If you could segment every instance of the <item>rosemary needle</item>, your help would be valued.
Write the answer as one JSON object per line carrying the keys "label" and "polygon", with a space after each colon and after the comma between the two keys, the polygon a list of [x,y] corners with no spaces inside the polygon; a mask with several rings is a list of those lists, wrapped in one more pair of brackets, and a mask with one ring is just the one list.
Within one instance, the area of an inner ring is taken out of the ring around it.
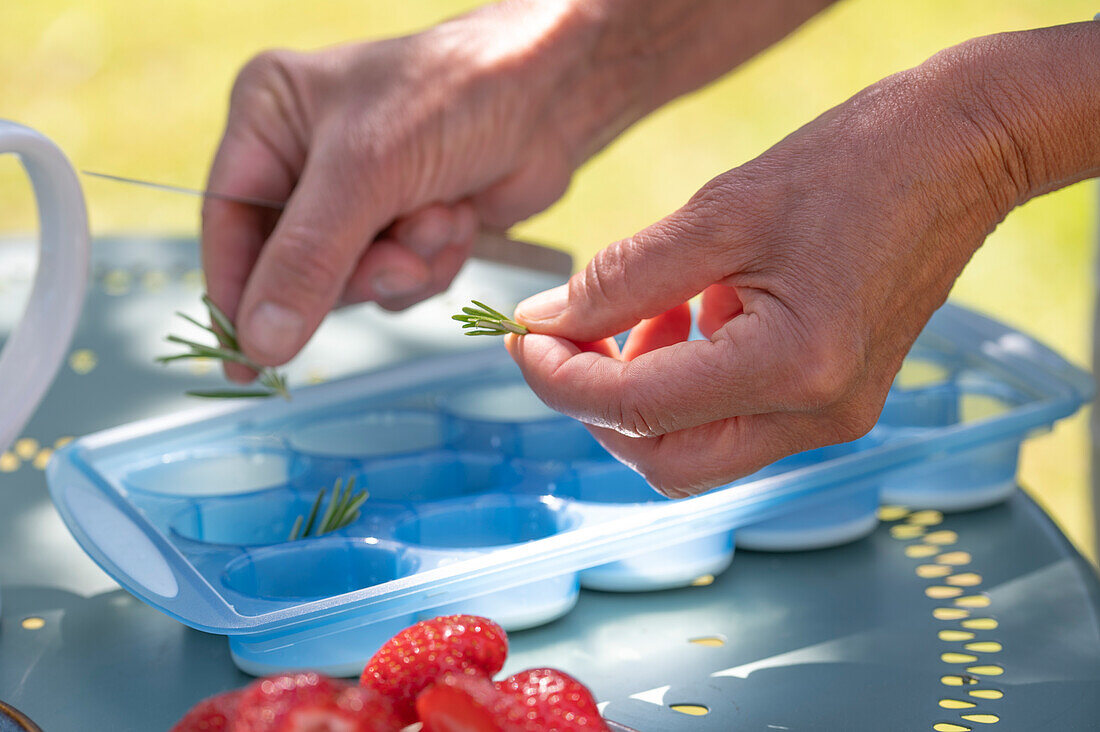
{"label": "rosemary needle", "polygon": [[186,392],[191,396],[207,398],[252,398],[277,396],[290,400],[288,385],[284,375],[270,367],[262,366],[246,356],[240,348],[236,330],[229,318],[204,293],[202,301],[208,310],[213,327],[206,325],[183,313],[176,314],[184,320],[213,335],[217,341],[217,345],[208,345],[170,334],[166,339],[170,343],[181,345],[189,349],[184,352],[157,358],[157,362],[163,364],[186,359],[212,359],[241,364],[257,372],[257,381],[262,388],[198,390]]}
{"label": "rosemary needle", "polygon": [[[359,509],[369,496],[365,490],[353,494],[356,479],[352,477],[345,484],[338,478],[333,488],[333,494],[318,524],[316,520],[328,489],[322,489],[312,504],[308,514],[297,516],[287,540],[292,541],[312,536],[317,537],[345,527],[356,521],[361,515]],[[315,522],[318,526],[314,532]]]}
{"label": "rosemary needle", "polygon": [[492,336],[505,335],[509,333],[523,335],[529,333],[528,329],[500,312],[477,300],[472,300],[472,306],[463,307],[461,313],[453,315],[452,319],[463,323],[462,327],[466,335],[477,336],[487,335]]}

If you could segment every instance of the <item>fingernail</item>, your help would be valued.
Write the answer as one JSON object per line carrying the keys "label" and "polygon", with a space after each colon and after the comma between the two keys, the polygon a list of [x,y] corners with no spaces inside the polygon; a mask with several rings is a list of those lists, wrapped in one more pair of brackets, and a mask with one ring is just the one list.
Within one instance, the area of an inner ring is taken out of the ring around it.
{"label": "fingernail", "polygon": [[521,302],[516,309],[516,317],[522,320],[532,322],[550,320],[562,314],[566,309],[568,302],[568,285],[564,284],[537,294]]}
{"label": "fingernail", "polygon": [[263,302],[254,309],[245,329],[249,344],[271,359],[286,360],[293,356],[299,344],[304,327],[304,320],[300,314],[281,305],[271,302]]}
{"label": "fingernail", "polygon": [[375,275],[371,282],[372,289],[376,295],[385,298],[396,298],[414,294],[422,290],[428,282],[424,276],[406,270],[396,269],[381,270]]}

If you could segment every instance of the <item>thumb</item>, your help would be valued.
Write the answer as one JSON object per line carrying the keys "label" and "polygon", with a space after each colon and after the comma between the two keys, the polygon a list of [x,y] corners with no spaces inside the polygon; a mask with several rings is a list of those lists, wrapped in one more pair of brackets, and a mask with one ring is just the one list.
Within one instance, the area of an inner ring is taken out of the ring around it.
{"label": "thumb", "polygon": [[516,319],[535,332],[563,337],[575,341],[594,341],[617,334],[683,303],[737,269],[731,253],[737,243],[731,228],[712,214],[714,201],[705,206],[698,196],[680,210],[629,238],[616,242],[597,253],[584,269],[573,276],[568,283],[533,296],[520,303],[515,310]]}

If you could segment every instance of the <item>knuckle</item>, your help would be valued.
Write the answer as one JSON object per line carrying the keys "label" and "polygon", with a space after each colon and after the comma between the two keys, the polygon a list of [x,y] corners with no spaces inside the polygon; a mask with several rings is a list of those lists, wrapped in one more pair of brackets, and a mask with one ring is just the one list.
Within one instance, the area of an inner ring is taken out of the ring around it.
{"label": "knuckle", "polygon": [[252,58],[243,66],[238,74],[233,88],[232,97],[238,98],[258,90],[268,91],[286,86],[294,76],[294,69],[299,63],[300,53],[285,49],[269,49],[261,52]]}
{"label": "knuckle", "polygon": [[666,411],[650,403],[650,399],[645,396],[645,387],[634,384],[630,376],[633,372],[628,370],[624,376],[619,395],[614,405],[616,413],[616,430],[633,437],[644,438],[659,437],[676,430],[672,419]]}
{"label": "knuckle", "polygon": [[797,393],[801,406],[812,409],[822,409],[835,404],[844,398],[858,380],[861,372],[861,361],[852,342],[844,337],[816,336],[809,342],[797,368]]}
{"label": "knuckle", "polygon": [[280,250],[279,265],[287,287],[301,294],[323,296],[332,291],[335,285],[344,281],[347,273],[343,272],[335,253],[316,237],[313,232],[295,227],[282,232],[279,244]]}
{"label": "knuckle", "polygon": [[627,270],[627,259],[625,249],[628,243],[624,240],[616,242],[601,250],[588,263],[578,276],[571,282],[571,286],[578,289],[586,302],[597,308],[611,305],[620,300]]}

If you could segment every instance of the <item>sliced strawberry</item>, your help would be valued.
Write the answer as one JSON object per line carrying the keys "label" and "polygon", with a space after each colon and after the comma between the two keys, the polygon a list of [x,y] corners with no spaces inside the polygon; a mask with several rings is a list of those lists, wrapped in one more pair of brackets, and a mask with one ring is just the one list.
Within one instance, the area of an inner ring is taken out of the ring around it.
{"label": "sliced strawberry", "polygon": [[318,700],[301,703],[290,710],[284,723],[278,728],[279,732],[398,732],[403,726],[395,716],[390,702],[373,691],[358,687],[350,686],[336,695]]}
{"label": "sliced strawberry", "polygon": [[497,623],[477,616],[455,615],[420,622],[400,632],[379,649],[366,666],[359,683],[390,699],[399,718],[406,725],[417,721],[415,706],[417,694],[447,673],[464,674],[489,679],[502,668],[507,652],[507,636]]}
{"label": "sliced strawberry", "polygon": [[313,672],[303,672],[278,675],[257,680],[244,689],[239,700],[235,719],[228,729],[232,732],[280,732],[284,729],[283,725],[292,709],[305,705],[325,702],[336,697],[350,685],[345,682],[334,680]]}
{"label": "sliced strawberry", "polygon": [[543,730],[553,730],[557,732],[609,732],[607,727],[589,690],[573,677],[556,669],[539,668],[522,671],[494,685],[504,695],[517,701],[525,709],[524,732],[539,732]]}
{"label": "sliced strawberry", "polygon": [[416,700],[416,711],[423,725],[423,732],[520,732],[526,729],[523,725],[525,711],[519,701],[501,692],[487,678],[465,674],[461,675],[448,674],[422,692]]}
{"label": "sliced strawberry", "polygon": [[241,690],[232,690],[202,700],[193,707],[171,728],[170,732],[225,732],[229,730],[231,721],[235,713],[241,694]]}

